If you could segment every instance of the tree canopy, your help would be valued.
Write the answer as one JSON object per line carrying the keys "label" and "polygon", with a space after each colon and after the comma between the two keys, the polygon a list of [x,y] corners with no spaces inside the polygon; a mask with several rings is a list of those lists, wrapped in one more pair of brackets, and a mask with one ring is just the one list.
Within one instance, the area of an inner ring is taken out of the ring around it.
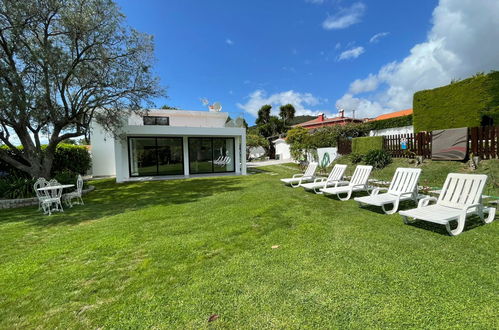
{"label": "tree canopy", "polygon": [[279,115],[285,124],[295,117],[296,110],[292,104],[288,104],[280,106],[280,110]]}
{"label": "tree canopy", "polygon": [[110,0],[42,0],[34,1],[0,0],[0,140],[9,150],[0,149],[0,160],[34,177],[49,175],[57,145],[65,139],[88,135],[90,121],[94,119],[107,130],[114,131],[122,124],[125,115],[153,105],[151,99],[165,94],[151,71],[153,60],[153,40],[151,36],[139,32],[127,26],[116,4]]}
{"label": "tree canopy", "polygon": [[271,105],[263,105],[258,111],[258,115],[256,121],[254,122],[258,125],[261,125],[269,123],[271,115],[271,111],[272,107]]}

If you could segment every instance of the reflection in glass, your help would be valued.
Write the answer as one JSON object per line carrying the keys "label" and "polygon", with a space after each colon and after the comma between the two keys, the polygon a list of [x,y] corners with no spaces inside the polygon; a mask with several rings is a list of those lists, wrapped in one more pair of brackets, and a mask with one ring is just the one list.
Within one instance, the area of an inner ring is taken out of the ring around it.
{"label": "reflection in glass", "polygon": [[131,176],[166,175],[178,175],[183,174],[183,163],[182,138],[176,138],[172,137],[164,138],[134,138],[129,138],[129,147],[130,153],[129,157],[130,173]]}
{"label": "reflection in glass", "polygon": [[234,159],[234,138],[205,138],[189,138],[189,153],[190,173],[194,174],[201,173],[226,172],[232,172],[235,170]]}

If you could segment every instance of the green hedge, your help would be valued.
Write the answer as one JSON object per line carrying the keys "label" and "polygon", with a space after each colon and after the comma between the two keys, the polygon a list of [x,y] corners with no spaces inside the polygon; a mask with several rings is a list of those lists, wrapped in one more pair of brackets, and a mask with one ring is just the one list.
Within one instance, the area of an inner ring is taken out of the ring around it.
{"label": "green hedge", "polygon": [[390,128],[409,126],[413,125],[413,116],[411,115],[406,115],[408,116],[404,116],[393,118],[382,120],[368,122],[364,125],[370,130],[378,130]]}
{"label": "green hedge", "polygon": [[481,125],[483,116],[487,116],[493,119],[495,125],[499,124],[499,70],[488,74],[477,74],[476,76],[442,87],[430,90],[426,90],[420,91],[414,94],[413,107],[413,119],[415,132],[462,127],[475,127]]}
{"label": "green hedge", "polygon": [[[91,158],[86,146],[73,145],[67,144],[59,144],[57,147],[52,168],[52,176],[65,171],[76,173],[84,174],[91,168]],[[0,172],[6,172],[16,176],[26,176],[27,174],[16,169],[4,162],[0,161]],[[3,149],[10,150],[6,147],[2,146]],[[22,150],[22,146],[18,148]]]}
{"label": "green hedge", "polygon": [[352,151],[353,153],[365,155],[366,154],[370,151],[373,150],[382,150],[383,148],[383,136],[374,136],[372,137],[362,137],[354,138],[352,141]]}

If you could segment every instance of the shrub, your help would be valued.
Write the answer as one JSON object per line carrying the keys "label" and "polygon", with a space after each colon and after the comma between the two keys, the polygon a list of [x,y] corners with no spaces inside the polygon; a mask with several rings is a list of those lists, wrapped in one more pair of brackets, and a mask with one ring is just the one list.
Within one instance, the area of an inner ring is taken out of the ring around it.
{"label": "shrub", "polygon": [[352,152],[354,153],[363,154],[363,155],[368,153],[369,151],[374,150],[379,150],[383,149],[383,139],[385,139],[381,136],[375,136],[371,137],[362,137],[354,138],[352,141]]}
{"label": "shrub", "polygon": [[358,153],[351,153],[348,157],[350,161],[352,164],[356,164],[360,163],[363,159],[363,155]]}
{"label": "shrub", "polygon": [[[91,168],[91,158],[86,146],[82,146],[66,144],[61,144],[57,146],[52,168],[52,176],[65,170],[77,173],[84,174]],[[8,173],[12,176],[19,177],[27,177],[26,173],[16,169],[4,162],[0,161],[0,172],[4,172]],[[2,147],[6,152],[12,153],[13,152],[5,146]],[[20,147],[18,148],[21,150],[24,148]]]}
{"label": "shrub", "polygon": [[35,197],[35,193],[33,187],[35,179],[10,175],[0,179],[0,198],[13,199]]}
{"label": "shrub", "polygon": [[391,163],[392,161],[391,155],[386,151],[384,150],[370,150],[363,158],[364,162],[368,165],[372,165],[374,169],[381,169],[385,167]]}
{"label": "shrub", "polygon": [[411,115],[408,115],[404,116],[393,118],[382,120],[372,121],[365,124],[368,129],[371,130],[378,130],[390,128],[409,126],[413,125],[413,116]]}
{"label": "shrub", "polygon": [[499,121],[499,70],[486,75],[482,74],[442,87],[430,90],[426,90],[420,91],[414,94],[413,107],[413,114],[414,128],[415,132],[464,127],[471,127],[480,126],[484,116],[486,116],[494,121],[496,125]]}

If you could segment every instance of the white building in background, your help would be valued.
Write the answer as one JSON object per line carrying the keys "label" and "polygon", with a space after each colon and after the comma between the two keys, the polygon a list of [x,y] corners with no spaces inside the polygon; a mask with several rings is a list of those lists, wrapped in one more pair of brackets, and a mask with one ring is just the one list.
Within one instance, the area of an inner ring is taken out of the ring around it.
{"label": "white building in background", "polygon": [[290,146],[286,141],[286,140],[282,138],[279,138],[271,142],[274,143],[276,158],[276,159],[285,160],[292,160],[292,158],[290,150]]}
{"label": "white building in background", "polygon": [[405,134],[414,133],[414,128],[411,124],[411,126],[407,126],[390,128],[377,130],[372,130],[369,132],[369,136],[384,136],[401,134]]}
{"label": "white building in background", "polygon": [[246,174],[246,131],[244,127],[227,127],[226,122],[229,114],[222,112],[192,111],[179,110],[149,110],[146,116],[131,115],[122,128],[118,138],[114,138],[105,132],[97,123],[93,122],[91,138],[92,172],[93,176],[115,176],[118,182],[162,176],[170,176],[187,177],[199,174],[221,174],[225,173]]}

